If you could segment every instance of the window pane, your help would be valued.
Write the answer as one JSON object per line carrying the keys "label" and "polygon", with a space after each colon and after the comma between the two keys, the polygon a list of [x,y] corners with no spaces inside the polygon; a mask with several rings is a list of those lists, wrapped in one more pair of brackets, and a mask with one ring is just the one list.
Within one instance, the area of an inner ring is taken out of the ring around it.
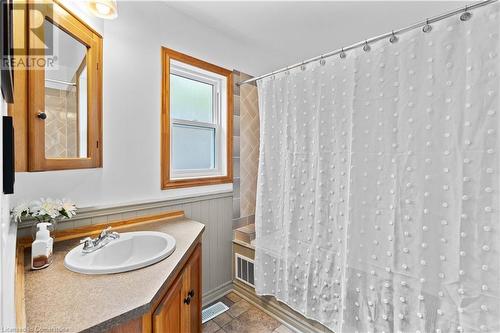
{"label": "window pane", "polygon": [[212,123],[213,121],[213,103],[212,92],[213,86],[205,83],[171,74],[170,77],[170,85],[171,93],[170,98],[171,118]]}
{"label": "window pane", "polygon": [[173,170],[210,169],[215,168],[215,129],[184,125],[174,124],[172,134],[172,154]]}

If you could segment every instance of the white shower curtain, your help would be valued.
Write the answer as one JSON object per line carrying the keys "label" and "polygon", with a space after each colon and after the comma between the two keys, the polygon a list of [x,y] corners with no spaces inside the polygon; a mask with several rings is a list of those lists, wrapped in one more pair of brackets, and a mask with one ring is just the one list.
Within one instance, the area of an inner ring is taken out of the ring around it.
{"label": "white shower curtain", "polygon": [[259,81],[261,133],[256,222],[256,292],[261,295],[272,295],[309,318],[315,319],[336,332],[500,332],[500,275],[499,134],[499,3],[475,9],[470,20],[463,22],[456,16],[432,24],[432,32],[425,33],[419,29],[401,35],[395,44],[385,40],[372,44],[369,53],[360,49],[349,52],[345,59],[330,58]]}

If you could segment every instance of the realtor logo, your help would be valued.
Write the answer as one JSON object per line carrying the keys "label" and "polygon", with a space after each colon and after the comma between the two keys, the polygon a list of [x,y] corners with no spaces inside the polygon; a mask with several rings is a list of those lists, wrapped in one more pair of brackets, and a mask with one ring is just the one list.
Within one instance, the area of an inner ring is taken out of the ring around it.
{"label": "realtor logo", "polygon": [[[2,67],[4,67],[6,61],[10,63],[10,67],[14,69],[57,69],[57,57],[55,53],[55,48],[58,44],[56,39],[55,26],[48,18],[52,17],[53,6],[49,3],[40,3],[30,2],[22,3],[18,2],[9,4],[5,1],[2,1],[2,13],[8,13],[9,5],[12,10],[10,13],[10,28],[16,36],[11,35],[13,39],[10,48],[5,48],[2,55]],[[27,29],[23,35],[16,29]]]}
{"label": "realtor logo", "polygon": [[28,10],[27,16],[28,20],[28,41],[30,46],[29,51],[29,55],[42,56],[52,56],[54,53],[54,25],[45,19],[51,16],[53,8],[52,4],[36,3],[32,3],[26,6],[16,6],[14,3],[14,17],[16,17],[16,11],[22,11],[18,14],[24,15],[26,10]]}

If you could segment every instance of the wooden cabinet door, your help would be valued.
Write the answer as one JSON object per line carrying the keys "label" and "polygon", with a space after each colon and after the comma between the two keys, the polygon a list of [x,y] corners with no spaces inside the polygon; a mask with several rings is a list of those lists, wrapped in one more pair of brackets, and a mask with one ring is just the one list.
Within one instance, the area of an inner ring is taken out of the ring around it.
{"label": "wooden cabinet door", "polygon": [[170,288],[163,299],[158,305],[153,314],[153,332],[158,333],[183,333],[181,322],[181,313],[183,310],[183,292],[182,287],[183,275],[182,272],[175,282]]}
{"label": "wooden cabinet door", "polygon": [[182,322],[181,326],[184,328],[186,333],[201,333],[201,246],[197,244],[197,246],[185,267],[183,277],[182,295],[184,296],[182,307]]}
{"label": "wooden cabinet door", "polygon": [[201,245],[198,244],[193,253],[175,281],[157,307],[153,314],[152,323],[154,333],[201,333]]}

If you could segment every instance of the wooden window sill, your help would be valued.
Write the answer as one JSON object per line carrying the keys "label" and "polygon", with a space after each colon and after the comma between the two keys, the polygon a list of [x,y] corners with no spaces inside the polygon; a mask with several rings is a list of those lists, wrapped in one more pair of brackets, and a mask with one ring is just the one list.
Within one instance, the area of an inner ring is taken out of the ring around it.
{"label": "wooden window sill", "polygon": [[232,183],[233,181],[232,177],[225,176],[221,177],[199,178],[190,179],[186,179],[170,180],[165,182],[162,186],[163,190],[188,187],[205,186],[221,184]]}

